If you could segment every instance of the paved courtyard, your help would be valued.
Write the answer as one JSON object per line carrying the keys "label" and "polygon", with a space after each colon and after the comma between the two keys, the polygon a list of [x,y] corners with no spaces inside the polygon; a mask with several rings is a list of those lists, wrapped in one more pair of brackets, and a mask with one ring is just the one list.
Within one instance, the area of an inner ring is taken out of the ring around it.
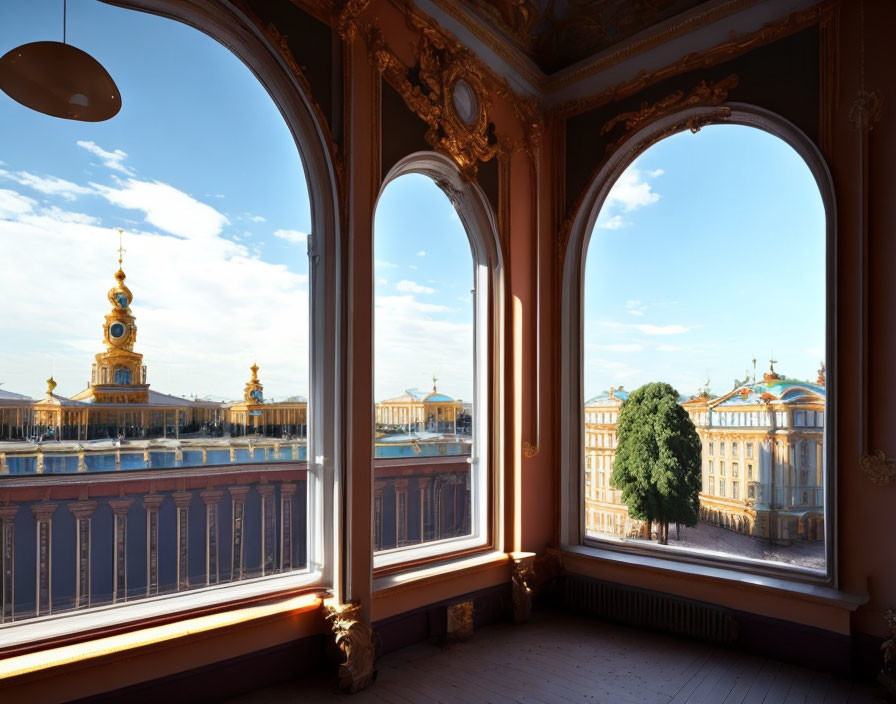
{"label": "paved courtyard", "polygon": [[681,527],[681,540],[677,539],[677,533],[673,523],[669,530],[669,545],[673,546],[721,552],[740,557],[768,560],[817,569],[824,569],[824,541],[796,541],[791,545],[774,545],[763,539],[746,535],[700,521],[695,528]]}

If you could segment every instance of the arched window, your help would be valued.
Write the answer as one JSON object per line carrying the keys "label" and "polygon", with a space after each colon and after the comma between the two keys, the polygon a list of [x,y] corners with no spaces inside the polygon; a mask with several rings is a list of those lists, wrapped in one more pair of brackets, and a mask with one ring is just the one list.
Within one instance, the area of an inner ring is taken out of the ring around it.
{"label": "arched window", "polygon": [[[796,129],[758,109],[737,106],[730,122],[660,139],[663,124],[653,124],[632,137],[631,144],[653,145],[643,150],[620,148],[597,176],[574,223],[565,262],[565,343],[570,399],[583,399],[624,384],[628,394],[619,417],[640,402],[635,390],[651,382],[666,382],[669,396],[683,408],[694,437],[709,450],[670,471],[641,431],[617,434],[617,451],[642,457],[644,463],[616,461],[610,484],[620,492],[620,502],[633,517],[688,526],[666,534],[677,555],[712,560],[705,551],[728,539],[725,532],[739,515],[745,529],[727,558],[743,567],[824,580],[829,578],[830,532],[790,551],[766,549],[787,511],[808,502],[820,515],[826,512],[824,484],[831,480],[828,466],[809,495],[790,485],[795,478],[780,450],[745,498],[735,481],[729,497],[721,479],[714,499],[710,434],[714,427],[726,427],[733,457],[745,442],[751,456],[753,443],[780,445],[790,402],[813,403],[824,409],[831,401],[822,371],[827,354],[828,246],[832,221],[829,177],[815,148]],[[602,543],[602,528],[584,522],[562,526],[571,542]],[[619,549],[666,549],[662,539],[626,541]],[[563,447],[575,468],[582,453],[578,432]],[[625,487],[643,473],[651,497]],[[722,528],[698,518],[720,512],[727,516]],[[570,420],[581,418],[580,402],[567,405]],[[804,429],[821,445],[825,434],[821,427]],[[752,422],[771,413],[779,420],[773,425]],[[719,441],[719,455],[725,455],[725,441]]]}
{"label": "arched window", "polygon": [[[0,604],[0,621],[14,620],[111,603],[122,604],[102,615],[105,624],[132,619],[121,602],[210,586],[207,603],[329,581],[333,508],[325,504],[335,473],[337,373],[345,353],[335,345],[342,295],[336,286],[339,227],[334,172],[324,134],[300,82],[277,57],[279,51],[225,7],[212,14],[198,6],[165,0],[129,0],[118,4],[169,15],[180,21],[90,2],[68,13],[78,26],[77,42],[93,50],[115,77],[123,96],[122,112],[101,125],[50,120],[0,96],[0,119],[15,139],[0,139],[0,300],[10,301],[0,332],[5,383],[28,390],[21,403],[30,408],[45,398],[66,406],[65,422],[53,432],[60,442],[47,452],[46,474],[92,473],[88,503],[60,495],[45,520],[13,476],[2,478],[5,501],[34,522],[2,556],[4,573],[16,564],[13,555],[36,555],[36,532],[54,535],[41,566],[17,577],[15,599]],[[28,7],[0,26],[4,46],[23,43],[47,18]],[[8,276],[30,277],[36,262],[56,261],[54,276],[28,289]],[[42,474],[46,468],[24,448],[8,473]],[[172,600],[143,604],[143,616],[172,611]],[[26,444],[42,430],[30,425],[6,439]],[[150,493],[125,493],[151,475]],[[54,476],[28,478],[45,484],[49,497]],[[190,480],[202,466],[202,483]],[[45,333],[30,334],[36,322]]]}
{"label": "arched window", "polygon": [[[387,178],[377,204],[374,234],[375,282],[375,340],[374,389],[376,398],[374,465],[375,481],[383,486],[384,538],[375,557],[375,567],[383,567],[430,555],[485,545],[488,538],[488,493],[494,464],[489,441],[494,415],[490,389],[494,379],[487,363],[495,351],[495,290],[499,271],[493,216],[481,192],[462,179],[453,164],[439,155],[422,153],[400,161]],[[404,507],[395,502],[400,482],[406,497]],[[406,517],[407,531],[393,530]],[[397,544],[394,535],[404,536],[404,545]],[[411,416],[395,412],[410,407]]]}

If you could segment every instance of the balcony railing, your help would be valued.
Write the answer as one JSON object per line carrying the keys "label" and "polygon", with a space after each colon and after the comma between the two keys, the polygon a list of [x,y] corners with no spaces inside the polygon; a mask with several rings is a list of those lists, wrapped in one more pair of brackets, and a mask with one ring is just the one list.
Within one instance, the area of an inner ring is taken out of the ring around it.
{"label": "balcony railing", "polygon": [[[124,602],[301,569],[306,566],[307,465],[303,462],[263,462],[212,466],[145,468],[104,472],[98,471],[0,476],[0,623]],[[422,457],[375,460],[375,550],[464,535],[470,533],[470,465],[464,456]]]}
{"label": "balcony railing", "polygon": [[243,465],[224,467],[149,469],[110,473],[7,477],[0,479],[0,528],[2,568],[0,583],[0,621],[4,622],[193,589],[297,569],[306,564],[306,464],[284,463],[271,466]]}

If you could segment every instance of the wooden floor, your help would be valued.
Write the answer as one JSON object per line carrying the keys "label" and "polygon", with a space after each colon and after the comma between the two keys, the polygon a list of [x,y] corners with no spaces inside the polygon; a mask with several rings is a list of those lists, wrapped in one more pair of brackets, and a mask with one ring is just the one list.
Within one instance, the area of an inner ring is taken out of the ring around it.
{"label": "wooden floor", "polygon": [[378,679],[371,688],[351,697],[334,693],[334,676],[297,680],[254,692],[231,701],[249,704],[259,702],[350,702],[354,704],[426,704],[521,703],[544,704],[598,703],[623,704],[679,704],[690,703],[723,704],[852,704],[885,702],[883,691],[865,683],[853,683],[818,672],[697,642],[554,613],[534,615],[531,622],[520,626],[504,624],[481,629],[468,641],[444,649],[425,643],[389,654],[378,663]]}

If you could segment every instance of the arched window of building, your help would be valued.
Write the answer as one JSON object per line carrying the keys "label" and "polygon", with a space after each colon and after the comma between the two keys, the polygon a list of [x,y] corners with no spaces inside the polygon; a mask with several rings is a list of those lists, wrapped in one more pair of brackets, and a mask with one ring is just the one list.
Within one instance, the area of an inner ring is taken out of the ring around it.
{"label": "arched window of building", "polygon": [[[800,504],[826,514],[824,482],[830,481],[827,466],[817,491],[800,492],[791,482],[815,479],[791,472],[780,441],[788,442],[787,420],[792,403],[826,405],[831,401],[822,376],[815,373],[827,356],[828,244],[832,231],[830,179],[815,147],[795,128],[755,107],[733,107],[730,124],[714,124],[662,138],[662,124],[652,125],[633,135],[631,145],[650,144],[645,150],[622,147],[609,158],[592,183],[573,225],[565,262],[565,360],[569,365],[569,399],[588,398],[622,382],[630,392],[653,381],[669,383],[690,417],[699,417],[698,407],[710,407],[710,425],[729,427],[731,457],[738,458],[742,442],[751,458],[753,442],[778,447],[768,472],[754,479],[751,465],[747,478],[760,484],[748,494],[759,498],[748,508],[744,501],[740,523],[753,531],[727,536],[727,528],[697,520],[686,531],[669,533],[668,544],[704,560],[705,550],[731,538],[737,545],[726,558],[748,569],[770,570],[804,579],[830,580],[830,530],[784,557],[768,548],[783,514]],[[719,461],[718,501],[697,495],[702,484],[712,493],[712,444],[702,424],[693,430],[708,449],[680,486],[693,486],[695,509],[673,507],[679,493],[663,493],[662,483],[653,484],[654,502],[686,525],[694,518],[724,512],[723,526],[736,527],[734,501],[740,504],[737,462],[731,464],[731,496],[726,496],[724,461]],[[598,526],[563,524],[569,541],[600,544],[602,533]],[[571,435],[565,451],[576,467],[581,440]],[[775,414],[775,427],[757,427],[751,419],[769,411]],[[824,432],[797,420],[794,424],[822,445]],[[626,479],[618,461],[610,485],[623,491]],[[665,553],[665,546],[646,540],[633,542],[632,549],[654,548]],[[570,419],[582,412],[577,403],[566,406]],[[726,457],[726,441],[718,441],[718,454]],[[638,511],[638,500],[631,497],[629,511]]]}
{"label": "arched window of building", "polygon": [[[383,520],[387,527],[381,549],[375,556],[375,567],[383,567],[431,555],[483,545],[488,537],[487,495],[493,462],[488,443],[493,409],[489,393],[491,374],[486,362],[489,357],[497,267],[497,252],[491,211],[479,189],[462,180],[453,164],[437,154],[421,153],[399,162],[386,180],[377,204],[374,231],[375,286],[374,385],[376,405],[375,422],[374,477],[383,483]],[[408,529],[404,547],[389,540],[395,512],[392,498],[398,474],[406,478]],[[392,408],[406,404],[423,409],[426,424],[390,422]],[[451,478],[435,505],[428,505],[424,498],[428,487]],[[437,512],[442,531],[433,535],[425,530],[432,519],[427,512]],[[471,417],[469,424],[457,424],[462,415]]]}
{"label": "arched window of building", "polygon": [[[341,301],[333,278],[339,234],[334,172],[324,133],[299,79],[284,67],[275,47],[226,7],[214,13],[174,0],[126,0],[118,4],[168,15],[176,20],[101,3],[83,3],[68,13],[82,45],[89,46],[114,76],[123,95],[123,110],[108,123],[65,122],[32,112],[0,94],[0,274],[0,299],[11,302],[2,320],[0,362],[7,388],[22,388],[24,407],[64,406],[56,424],[0,425],[18,447],[6,455],[3,500],[31,522],[3,552],[2,572],[19,567],[13,603],[1,594],[0,620],[18,620],[115,603],[98,616],[105,626],[134,618],[125,601],[145,599],[140,616],[149,619],[181,609],[174,593],[215,586],[198,599],[211,604],[329,581],[332,510],[322,500],[339,467],[305,462],[309,456],[334,457],[333,423],[340,352],[331,343]],[[46,520],[16,481],[43,482],[49,494],[58,473],[90,481],[90,502],[60,496]],[[37,3],[8,12],[0,23],[0,38],[7,47],[46,33],[46,16]],[[34,275],[37,263],[54,260],[54,276]],[[56,442],[37,458],[34,443],[51,435]],[[48,549],[37,570],[20,557],[36,553]],[[52,526],[52,545],[36,546],[36,535]]]}

